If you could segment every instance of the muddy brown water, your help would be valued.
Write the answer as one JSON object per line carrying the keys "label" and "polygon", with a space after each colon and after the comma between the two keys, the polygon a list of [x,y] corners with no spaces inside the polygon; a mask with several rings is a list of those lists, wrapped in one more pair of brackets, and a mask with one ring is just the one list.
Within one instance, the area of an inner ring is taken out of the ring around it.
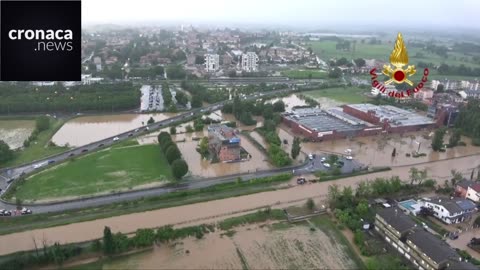
{"label": "muddy brown water", "polygon": [[23,142],[28,138],[35,128],[35,121],[31,120],[0,120],[0,139],[7,143],[11,149],[15,149],[19,148],[23,146]]}
{"label": "muddy brown water", "polygon": [[285,106],[285,111],[287,112],[291,112],[294,106],[306,106],[307,104],[304,99],[299,98],[296,94],[293,94],[282,98],[277,98],[267,101],[269,103],[274,103],[280,100],[281,100],[284,102]]}
{"label": "muddy brown water", "polygon": [[67,144],[71,146],[80,146],[110,137],[123,132],[137,128],[142,126],[142,122],[146,125],[150,117],[152,117],[157,121],[163,120],[176,115],[171,113],[159,113],[157,114],[121,114],[113,115],[87,116],[79,117],[71,120],[64,124],[57,133],[53,136],[52,141],[56,144],[62,146]]}
{"label": "muddy brown water", "polygon": [[[132,232],[139,228],[152,228],[170,224],[208,223],[212,217],[226,216],[236,211],[245,211],[269,205],[275,207],[282,207],[278,204],[315,197],[323,197],[327,195],[328,186],[334,183],[340,186],[356,186],[358,182],[379,177],[399,176],[403,179],[408,179],[410,166],[396,167],[389,171],[376,173],[368,175],[351,177],[338,180],[298,186],[294,185],[290,188],[206,202],[125,215],[48,228],[39,229],[0,236],[0,255],[7,254],[23,250],[29,250],[34,248],[33,238],[38,243],[42,243],[43,238],[49,245],[55,242],[66,243],[79,242],[101,238],[104,226],[110,226],[114,232],[120,231],[125,233]],[[472,169],[480,167],[480,157],[476,156],[464,157],[452,160],[444,160],[415,166],[420,169],[426,168],[430,176],[442,183],[446,179],[450,179],[450,170],[455,169],[460,171],[468,178]]]}
{"label": "muddy brown water", "polygon": [[343,247],[335,241],[331,241],[330,237],[322,231],[318,230],[311,232],[308,226],[299,225],[283,230],[271,230],[267,224],[262,224],[267,226],[250,225],[246,227],[239,227],[235,228],[236,233],[230,237],[221,234],[222,232],[216,232],[205,235],[204,239],[199,240],[192,238],[188,238],[155,248],[153,251],[124,258],[105,264],[102,269],[115,269],[127,267],[131,269],[241,269],[243,264],[253,269],[304,269],[311,268],[332,269],[336,268],[351,269],[355,267],[352,259],[348,257]]}

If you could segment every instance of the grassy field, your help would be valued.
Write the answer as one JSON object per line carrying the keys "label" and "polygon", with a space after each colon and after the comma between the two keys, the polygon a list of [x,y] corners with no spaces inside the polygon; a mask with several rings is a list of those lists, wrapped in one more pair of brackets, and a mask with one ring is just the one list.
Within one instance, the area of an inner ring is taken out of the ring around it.
{"label": "grassy field", "polygon": [[49,129],[42,132],[38,135],[37,140],[28,147],[22,150],[15,152],[15,158],[11,161],[5,164],[3,167],[8,167],[22,164],[30,162],[38,159],[44,157],[56,154],[64,151],[68,148],[64,147],[54,146],[49,146],[48,144],[53,135],[58,131],[65,122],[65,119],[55,119],[51,118],[51,123]]}
{"label": "grassy field", "polygon": [[157,145],[144,145],[140,146],[131,146],[123,148],[116,148],[108,149],[75,159],[38,173],[28,178],[23,185],[19,186],[15,195],[25,201],[60,198],[61,197],[73,197],[89,195],[123,189],[130,189],[139,185],[162,181],[166,181],[172,178],[170,167]]}
{"label": "grassy field", "polygon": [[328,77],[328,73],[324,71],[318,70],[290,70],[282,72],[282,76],[286,76],[292,79],[309,79],[309,74],[313,75],[312,76],[312,79],[327,79]]}
{"label": "grassy field", "polygon": [[[394,40],[390,43],[378,44],[372,45],[367,43],[363,44],[357,42],[355,49],[355,54],[351,51],[342,51],[336,49],[337,41],[322,41],[310,42],[309,45],[318,56],[324,60],[328,60],[332,58],[339,58],[344,57],[348,59],[362,58],[367,59],[376,59],[384,61],[389,61],[389,57],[393,49],[394,44]],[[409,56],[410,63],[416,64],[421,61],[438,65],[445,63],[449,65],[458,65],[463,64],[466,66],[475,67],[479,67],[479,65],[473,63],[459,60],[465,55],[455,52],[449,52],[449,57],[446,59],[438,55],[430,53],[420,48],[408,47],[407,43],[407,49]],[[423,58],[416,57],[417,53],[423,53]]]}
{"label": "grassy field", "polygon": [[341,87],[333,88],[323,89],[308,91],[303,93],[304,95],[315,99],[323,97],[328,98],[335,100],[339,102],[348,103],[362,103],[367,101],[370,99],[363,94],[366,93],[370,90],[366,89],[362,89],[354,87],[347,87],[345,88]]}

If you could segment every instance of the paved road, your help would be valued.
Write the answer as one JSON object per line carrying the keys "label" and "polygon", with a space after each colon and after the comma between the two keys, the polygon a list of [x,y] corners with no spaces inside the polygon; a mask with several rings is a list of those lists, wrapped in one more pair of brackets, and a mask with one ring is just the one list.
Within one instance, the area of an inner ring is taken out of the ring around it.
{"label": "paved road", "polygon": [[[202,108],[194,109],[186,113],[142,127],[132,130],[86,145],[43,159],[16,167],[4,169],[0,175],[0,187],[5,191],[12,182],[22,175],[34,172],[49,164],[59,163],[76,156],[92,152],[112,145],[140,134],[160,129],[167,126],[207,112],[211,112],[222,108],[224,104],[230,101],[224,101]],[[52,204],[39,205],[29,207],[36,213],[61,211],[63,210],[95,206],[127,200],[133,200],[148,196],[155,196],[184,189],[193,189],[211,186],[217,184],[236,180],[239,175],[233,176],[219,177],[198,181],[194,181],[174,187],[167,187],[116,194],[112,194],[86,199],[68,202],[60,202]],[[291,171],[293,168],[283,168],[257,172],[253,174],[244,174],[240,176],[245,179],[269,176],[286,171]],[[291,91],[290,89],[286,89],[256,94],[247,97],[246,99],[256,99],[261,97],[275,94],[279,94]],[[11,209],[14,205],[4,202],[0,202],[0,209]],[[310,164],[305,164],[298,168],[305,169]]]}

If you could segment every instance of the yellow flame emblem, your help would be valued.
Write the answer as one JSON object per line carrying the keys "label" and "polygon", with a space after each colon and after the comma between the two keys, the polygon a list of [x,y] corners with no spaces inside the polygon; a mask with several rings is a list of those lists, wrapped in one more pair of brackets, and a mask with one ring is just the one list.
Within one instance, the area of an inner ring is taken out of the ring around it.
{"label": "yellow flame emblem", "polygon": [[390,61],[393,66],[393,68],[389,65],[384,65],[382,73],[391,78],[383,84],[389,84],[393,82],[400,84],[404,82],[412,86],[413,82],[407,79],[407,75],[410,76],[414,75],[416,72],[414,64],[409,66],[404,71],[403,66],[408,65],[408,53],[401,33],[398,33],[394,48],[390,56]]}

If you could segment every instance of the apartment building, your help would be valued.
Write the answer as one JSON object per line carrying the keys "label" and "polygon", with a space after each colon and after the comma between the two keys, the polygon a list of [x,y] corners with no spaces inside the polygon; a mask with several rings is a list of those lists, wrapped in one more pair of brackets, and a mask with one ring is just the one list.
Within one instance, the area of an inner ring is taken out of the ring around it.
{"label": "apartment building", "polygon": [[242,59],[241,64],[242,70],[246,71],[247,72],[254,72],[258,70],[258,64],[259,58],[255,52],[247,52],[247,53],[242,55]]}
{"label": "apartment building", "polygon": [[403,213],[401,209],[394,207],[381,209],[376,213],[375,222],[375,229],[394,249],[408,260],[413,263],[417,269],[421,270],[452,269],[475,269],[475,266],[470,263],[462,261],[459,255],[447,243],[420,227],[407,215]]}
{"label": "apartment building", "polygon": [[207,72],[214,72],[218,70],[219,70],[219,65],[220,59],[218,54],[205,54],[205,67]]}

